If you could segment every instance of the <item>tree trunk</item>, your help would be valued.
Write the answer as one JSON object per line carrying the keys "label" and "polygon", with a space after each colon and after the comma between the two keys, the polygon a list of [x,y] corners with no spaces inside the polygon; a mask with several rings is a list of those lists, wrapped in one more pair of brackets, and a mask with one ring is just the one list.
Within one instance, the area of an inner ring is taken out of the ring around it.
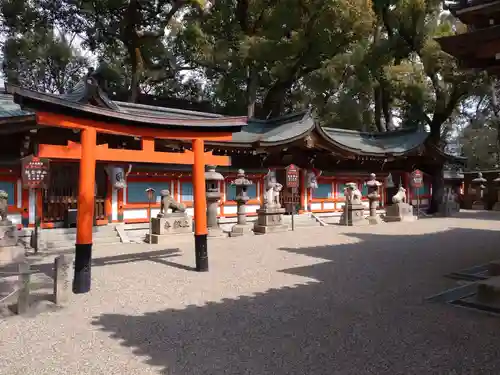
{"label": "tree trunk", "polygon": [[140,92],[139,81],[139,73],[140,75],[139,66],[139,62],[138,60],[139,56],[137,56],[138,52],[136,50],[133,46],[129,46],[128,50],[129,52],[129,56],[131,60],[131,81],[129,95],[129,100],[127,101],[134,103],[138,101],[139,96]]}
{"label": "tree trunk", "polygon": [[394,130],[393,121],[391,101],[391,95],[386,81],[382,79],[381,84],[381,99],[382,109],[385,121],[385,131],[390,131]]}
{"label": "tree trunk", "polygon": [[247,88],[246,92],[247,106],[247,114],[248,118],[252,118],[255,116],[255,112],[256,92],[258,84],[258,78],[257,71],[254,65],[250,64],[247,68]]}
{"label": "tree trunk", "polygon": [[122,42],[126,45],[131,64],[131,82],[129,94],[129,102],[137,102],[140,93],[139,86],[139,79],[141,60],[141,56],[139,48],[138,49],[139,43],[137,32],[137,26],[139,19],[138,0],[131,0],[127,8],[124,19],[125,25],[122,35]]}
{"label": "tree trunk", "polygon": [[264,118],[270,118],[277,117],[283,114],[284,110],[285,99],[286,93],[291,87],[293,83],[293,79],[285,81],[279,81],[274,84],[267,93],[264,100],[262,114]]}
{"label": "tree trunk", "polygon": [[382,96],[380,84],[374,88],[375,116],[375,124],[379,132],[386,132],[387,130],[386,126],[384,121],[382,121]]}

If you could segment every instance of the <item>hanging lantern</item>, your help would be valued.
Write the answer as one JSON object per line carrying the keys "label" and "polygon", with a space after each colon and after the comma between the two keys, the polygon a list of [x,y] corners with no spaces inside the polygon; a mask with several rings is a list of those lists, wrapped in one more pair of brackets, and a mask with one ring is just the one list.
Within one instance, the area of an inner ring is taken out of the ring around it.
{"label": "hanging lantern", "polygon": [[387,188],[391,188],[395,187],[393,180],[392,175],[393,174],[389,173],[385,180],[385,187]]}

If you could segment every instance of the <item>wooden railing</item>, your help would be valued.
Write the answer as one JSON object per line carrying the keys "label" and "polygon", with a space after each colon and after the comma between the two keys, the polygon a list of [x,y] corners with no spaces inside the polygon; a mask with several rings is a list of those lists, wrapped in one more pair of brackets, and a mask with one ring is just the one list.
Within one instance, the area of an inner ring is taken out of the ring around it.
{"label": "wooden railing", "polygon": [[[65,216],[67,209],[77,209],[77,198],[70,196],[62,196],[58,197],[49,197],[44,200],[43,211],[43,222],[55,222],[64,221]],[[105,199],[96,196],[94,206],[94,213],[96,220],[103,220],[106,218],[105,207]]]}

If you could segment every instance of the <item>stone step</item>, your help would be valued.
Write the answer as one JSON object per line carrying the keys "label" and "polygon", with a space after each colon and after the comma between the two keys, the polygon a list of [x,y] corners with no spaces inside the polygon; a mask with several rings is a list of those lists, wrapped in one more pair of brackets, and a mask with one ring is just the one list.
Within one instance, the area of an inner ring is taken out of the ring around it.
{"label": "stone step", "polygon": [[[311,227],[320,226],[320,222],[319,224],[314,218],[310,217],[302,218],[304,217],[295,217],[294,220],[294,225],[297,227]],[[285,216],[283,220],[283,223],[288,225],[291,226],[292,222],[291,216]]]}
{"label": "stone step", "polygon": [[[62,241],[76,241],[76,232],[70,233],[53,232],[52,233],[53,229],[48,229],[40,231],[40,238],[44,241],[49,241],[53,242]],[[112,237],[118,234],[117,233],[114,225],[111,230],[99,231],[93,231],[93,239]]]}
{"label": "stone step", "polygon": [[[76,240],[59,240],[55,241],[42,241],[41,249],[56,250],[74,248]],[[121,243],[121,240],[117,233],[113,236],[102,237],[93,238],[93,244],[95,245],[110,244],[114,244]]]}
{"label": "stone step", "polygon": [[488,265],[488,274],[491,276],[500,276],[500,258],[499,260],[495,260],[490,262]]}
{"label": "stone step", "polygon": [[[42,230],[45,231],[56,234],[76,234],[77,229],[75,228],[54,228],[50,229],[46,229]],[[104,225],[100,226],[94,226],[92,230],[94,232],[92,233],[105,232],[115,232],[115,225]]]}
{"label": "stone step", "polygon": [[494,276],[490,278],[477,283],[477,293],[476,298],[478,302],[484,303],[495,306],[500,306],[500,276]]}

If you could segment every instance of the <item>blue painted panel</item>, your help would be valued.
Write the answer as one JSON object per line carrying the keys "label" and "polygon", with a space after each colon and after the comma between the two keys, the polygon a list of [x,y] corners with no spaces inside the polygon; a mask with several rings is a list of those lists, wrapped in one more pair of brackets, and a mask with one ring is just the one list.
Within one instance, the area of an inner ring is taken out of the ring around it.
{"label": "blue painted panel", "polygon": [[160,182],[156,181],[152,182],[128,182],[127,187],[127,203],[147,203],[148,201],[146,190],[147,188],[154,188],[156,197],[153,199],[153,203],[159,202],[160,191],[166,189],[171,190],[171,185],[169,181]]}
{"label": "blue painted panel", "polygon": [[333,197],[332,190],[332,184],[330,183],[319,183],[317,189],[313,189],[313,195],[312,193],[313,198],[318,199],[332,198]]}
{"label": "blue painted panel", "polygon": [[181,201],[186,201],[190,202],[194,201],[194,197],[193,186],[192,182],[181,182],[181,190],[180,194],[181,198]]}
{"label": "blue painted panel", "polygon": [[[227,185],[226,183],[226,201],[234,201],[236,198],[236,187],[228,183]],[[250,199],[256,199],[257,197],[257,186],[254,184],[247,187],[247,193]]]}
{"label": "blue painted panel", "polygon": [[337,188],[337,197],[344,197],[344,190],[346,186],[346,184],[344,183],[338,183],[336,184]]}
{"label": "blue painted panel", "polygon": [[367,196],[368,194],[368,187],[364,182],[363,185],[362,184],[360,191],[361,189],[362,196]]}
{"label": "blue painted panel", "polygon": [[15,182],[12,182],[0,181],[0,190],[2,190],[8,193],[8,205],[14,205],[15,203]]}
{"label": "blue painted panel", "polygon": [[430,185],[428,182],[424,182],[424,186],[418,189],[414,189],[415,193],[421,196],[422,195],[429,195],[430,193]]}

